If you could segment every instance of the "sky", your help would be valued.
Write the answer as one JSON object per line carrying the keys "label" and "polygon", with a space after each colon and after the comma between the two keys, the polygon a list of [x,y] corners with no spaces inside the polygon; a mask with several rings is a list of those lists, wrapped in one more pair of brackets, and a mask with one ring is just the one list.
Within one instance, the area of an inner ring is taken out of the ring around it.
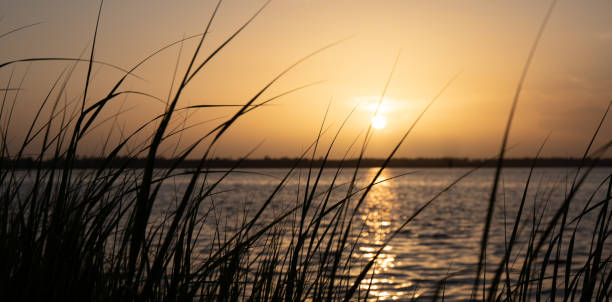
{"label": "sky", "polygon": [[[323,128],[320,156],[346,119],[332,150],[332,157],[356,156],[390,77],[376,120],[384,120],[384,128],[372,129],[366,157],[386,157],[425,107],[453,77],[457,76],[420,120],[399,149],[395,157],[492,157],[499,151],[511,104],[531,46],[548,8],[550,1],[446,1],[278,0],[269,2],[260,15],[226,46],[193,78],[182,94],[176,107],[208,104],[245,104],[285,69],[312,52],[334,42],[342,41],[296,65],[271,85],[257,100],[256,104],[299,87],[308,86],[278,98],[241,117],[213,147],[214,156],[238,158],[255,149],[250,157],[298,157],[315,139]],[[546,136],[551,135],[544,150],[544,156],[582,156],[612,96],[612,1],[558,1],[543,34],[524,83],[509,137],[510,157],[533,156]],[[203,32],[217,1],[130,1],[106,0],[103,5],[94,53],[95,59],[128,70],[145,57],[168,44]],[[42,57],[89,57],[100,2],[68,0],[48,1],[1,1],[0,6],[0,34],[34,23],[38,24],[0,38],[0,63],[20,59]],[[120,91],[138,91],[160,99],[134,94],[118,97],[105,107],[96,127],[83,140],[78,153],[95,157],[103,152],[105,143],[110,146],[166,110],[164,102],[173,96],[199,41],[193,37],[164,50],[141,66],[122,85]],[[15,104],[10,122],[3,114],[0,124],[15,152],[44,98],[64,69],[72,65],[66,62],[17,63],[0,69],[0,87],[15,87],[21,82],[22,90],[6,92],[6,103]],[[168,134],[184,128],[166,140],[159,152],[172,157],[238,111],[237,107],[186,109],[174,114]],[[253,0],[223,0],[195,63],[202,62],[265,3]],[[95,64],[86,104],[93,104],[107,93],[123,74],[113,67]],[[61,99],[79,108],[87,72],[87,63],[78,64]],[[606,118],[594,146],[597,147],[612,139],[612,118]],[[125,152],[133,152],[149,139],[151,127],[131,140]],[[211,140],[203,140],[191,157],[200,156]],[[43,115],[51,111],[46,105]]]}

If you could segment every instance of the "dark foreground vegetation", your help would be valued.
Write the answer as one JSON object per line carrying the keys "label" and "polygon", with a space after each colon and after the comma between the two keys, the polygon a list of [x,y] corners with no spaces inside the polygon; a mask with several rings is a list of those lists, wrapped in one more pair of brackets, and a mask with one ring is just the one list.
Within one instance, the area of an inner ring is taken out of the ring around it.
{"label": "dark foreground vegetation", "polygon": [[[179,301],[206,300],[229,301],[340,301],[370,299],[368,283],[361,282],[372,275],[376,259],[391,240],[442,194],[478,168],[474,167],[436,194],[386,238],[365,266],[354,266],[355,237],[361,227],[355,215],[384,169],[392,165],[392,157],[437,96],[405,132],[386,158],[376,162],[377,172],[365,187],[358,187],[354,179],[344,190],[343,198],[331,199],[331,192],[338,187],[334,180],[329,187],[321,187],[319,180],[324,170],[340,173],[341,167],[356,172],[362,166],[370,129],[362,140],[360,157],[355,162],[329,161],[327,156],[334,145],[320,146],[318,137],[300,158],[290,161],[286,176],[280,180],[276,190],[261,202],[259,208],[245,215],[236,229],[206,228],[215,215],[214,198],[218,185],[245,161],[237,160],[213,181],[209,181],[210,151],[229,128],[246,113],[271,100],[261,100],[263,93],[295,65],[281,72],[225,121],[220,123],[172,160],[162,161],[158,155],[161,145],[177,131],[174,126],[182,91],[194,76],[248,25],[252,18],[208,56],[199,52],[207,34],[198,35],[199,42],[175,92],[167,100],[166,110],[134,133],[128,134],[89,170],[77,171],[81,162],[77,158],[81,141],[98,121],[102,109],[127,91],[122,89],[122,82],[143,63],[136,64],[118,80],[105,97],[91,101],[88,94],[95,57],[95,33],[90,55],[87,59],[35,58],[0,63],[0,70],[28,61],[64,61],[68,67],[50,88],[48,97],[41,102],[39,112],[50,112],[47,117],[37,114],[21,144],[17,148],[3,128],[1,145],[3,162],[0,168],[0,301]],[[496,173],[492,182],[486,219],[483,223],[480,260],[474,268],[472,299],[492,301],[552,300],[562,296],[564,300],[609,301],[612,288],[611,252],[604,247],[609,245],[612,215],[610,207],[612,179],[606,178],[598,190],[606,191],[603,199],[576,200],[578,189],[610,145],[591,146],[608,112],[602,113],[602,121],[593,121],[594,134],[566,193],[551,217],[543,217],[536,213],[533,225],[520,220],[532,180],[529,175],[516,217],[512,217],[503,259],[495,264],[495,274],[484,279],[483,272],[491,224],[500,222],[493,219],[501,171],[507,162],[504,158],[507,139],[520,90],[519,84],[499,155],[494,160]],[[294,207],[267,220],[263,219],[273,203],[279,202],[277,194],[302,160],[307,160],[308,177]],[[64,106],[65,84],[73,79],[76,64],[88,64],[85,84],[75,112]],[[185,187],[175,192],[173,205],[157,220],[152,213],[160,202],[160,187],[186,172],[190,178]],[[587,227],[581,223],[585,215],[596,215],[595,224],[590,227],[591,245],[585,262],[572,260],[576,230]],[[5,83],[0,111],[2,125],[10,125],[14,92],[9,93],[12,83]],[[138,149],[128,152],[125,148],[139,132],[151,133]],[[444,300],[444,279],[430,290],[432,300]],[[202,237],[212,238],[208,254],[196,253],[196,245]],[[584,204],[582,214],[569,217],[569,206],[575,203]],[[38,156],[25,158],[25,150],[38,141]],[[516,239],[522,231],[529,233],[526,243]],[[206,146],[202,155],[192,152],[200,145]],[[20,171],[22,161],[28,161],[29,171]],[[296,64],[323,50],[328,46],[299,59]],[[191,168],[189,172],[176,171],[187,163]],[[281,234],[291,234],[288,242],[281,240]],[[531,172],[540,160],[534,159],[531,166]],[[203,32],[208,32],[215,13]],[[129,169],[136,162],[141,169]],[[155,170],[162,162],[165,170]],[[528,60],[521,81],[530,65]]]}

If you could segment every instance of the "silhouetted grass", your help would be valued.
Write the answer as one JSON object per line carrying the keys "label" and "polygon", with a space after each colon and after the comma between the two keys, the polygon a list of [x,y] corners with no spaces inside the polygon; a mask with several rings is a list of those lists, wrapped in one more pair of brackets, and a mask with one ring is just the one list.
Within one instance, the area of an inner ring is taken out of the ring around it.
{"label": "silhouetted grass", "polygon": [[[365,265],[359,266],[355,252],[363,229],[355,217],[374,186],[391,179],[379,179],[399,148],[423,116],[455,78],[451,79],[430,102],[394,146],[365,187],[358,187],[357,176],[372,133],[368,126],[364,136],[356,136],[342,159],[329,166],[329,156],[352,112],[348,114],[319,161],[314,161],[326,131],[327,112],[322,122],[316,138],[279,180],[273,191],[249,214],[240,215],[234,223],[223,222],[217,211],[219,187],[228,176],[232,175],[253,150],[224,170],[211,170],[209,157],[216,143],[235,122],[249,112],[283,96],[311,85],[299,87],[262,101],[261,97],[275,82],[303,61],[339,43],[335,42],[312,52],[280,72],[243,105],[217,105],[203,104],[177,108],[184,90],[195,76],[263,10],[267,3],[198,65],[200,51],[220,4],[220,0],[202,34],[191,36],[164,46],[127,70],[95,60],[95,44],[102,2],[89,58],[25,58],[0,64],[0,70],[18,64],[57,60],[69,64],[57,77],[37,111],[17,152],[8,131],[23,78],[15,85],[12,73],[1,93],[0,122],[4,128],[1,132],[0,200],[0,297],[3,301],[128,300],[161,301],[210,300],[227,301],[304,301],[371,300],[371,287],[377,258],[388,244],[419,215],[454,186],[479,168],[470,169],[434,195],[390,233]],[[611,143],[591,152],[593,142],[606,117],[607,110],[581,160],[589,166],[578,169],[564,200],[551,218],[544,217],[545,206],[533,210],[531,219],[525,219],[523,213],[536,162],[531,167],[504,254],[491,281],[483,277],[482,298],[490,301],[563,300],[608,301],[612,290],[611,254],[608,250],[612,213],[610,207],[612,180],[610,176],[597,189],[608,187],[604,200],[596,200],[594,191],[579,215],[571,217],[568,210],[582,184]],[[106,138],[103,162],[94,169],[76,169],[75,164],[82,140],[93,128],[119,116],[123,111],[102,119],[100,112],[120,95],[137,94],[166,103],[164,113],[145,123],[113,145]],[[123,82],[145,62],[168,48],[199,36],[199,41],[186,70],[174,92],[165,100],[137,91],[121,90]],[[171,137],[189,129],[179,119],[185,110],[237,106],[237,112],[182,150],[175,149],[176,156],[165,170],[155,169],[160,146]],[[480,260],[475,268],[474,300],[477,294],[485,261],[490,224],[495,223],[493,212],[512,117],[529,62],[519,83],[500,152],[482,239]],[[106,96],[94,102],[88,102],[89,87],[94,79],[91,68],[98,63],[124,72]],[[592,239],[585,262],[580,262],[573,256],[577,231],[584,216],[593,214],[597,217],[591,231]],[[307,178],[294,200],[279,200],[279,193],[308,156]],[[66,88],[80,62],[88,64],[83,93],[69,100]],[[185,188],[175,188],[172,202],[162,203],[162,186],[171,184],[179,176],[189,178]],[[184,171],[178,169],[208,137],[209,142],[194,168]],[[446,282],[458,272],[450,272],[430,289],[432,300],[444,300]],[[357,164],[347,168],[346,163],[353,146],[360,146]],[[24,153],[35,141],[41,143],[36,157],[31,158]],[[338,176],[347,169],[353,175],[349,183],[338,183]],[[281,213],[271,214],[274,203],[292,205]],[[324,171],[334,172],[328,186],[320,182]],[[130,162],[143,159],[144,169],[128,169]],[[380,98],[384,97],[397,63],[397,58]],[[28,158],[31,169],[20,170],[18,163]],[[521,232],[529,232],[526,244],[517,239]],[[33,24],[1,34],[0,38],[29,27]],[[204,252],[200,243],[204,236],[210,239]],[[143,141],[135,141],[141,133],[152,133]],[[331,193],[346,190],[339,199]]]}

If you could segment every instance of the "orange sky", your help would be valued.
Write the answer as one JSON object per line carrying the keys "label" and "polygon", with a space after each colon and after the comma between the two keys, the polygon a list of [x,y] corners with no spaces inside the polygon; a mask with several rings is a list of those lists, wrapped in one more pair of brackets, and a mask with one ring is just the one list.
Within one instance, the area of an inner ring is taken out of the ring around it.
{"label": "orange sky", "polygon": [[[323,140],[326,144],[352,109],[358,106],[341,135],[333,156],[341,157],[355,138],[367,128],[397,54],[401,49],[401,55],[381,109],[387,121],[385,128],[374,131],[367,157],[385,157],[429,100],[459,71],[464,71],[427,113],[399,151],[396,157],[488,157],[498,152],[511,101],[529,50],[548,6],[548,1],[355,1],[273,0],[262,14],[199,73],[186,89],[178,107],[199,104],[243,104],[282,70],[313,50],[346,37],[350,39],[305,61],[276,82],[262,97],[262,101],[285,91],[313,82],[325,81],[283,97],[244,116],[224,136],[215,150],[216,157],[239,157],[264,141],[253,156],[298,156],[316,137],[328,105],[330,109],[324,126],[330,128]],[[544,154],[550,156],[581,156],[612,95],[612,1],[560,1],[551,17],[524,85],[510,137],[511,156],[532,156],[548,132],[553,132]],[[202,32],[214,6],[215,1],[126,1],[110,0],[104,3],[95,55],[96,59],[128,69],[155,50],[182,37]],[[32,57],[77,57],[82,53],[89,54],[98,4],[93,1],[5,1],[0,4],[0,33],[35,22],[44,23],[0,39],[0,62]],[[0,70],[0,86],[6,87],[11,73],[13,86],[28,72],[19,95],[9,133],[15,142],[19,142],[42,99],[67,63],[16,64]],[[82,155],[97,155],[109,131],[115,142],[120,139],[119,128],[128,133],[164,111],[164,105],[149,98],[131,96],[117,99],[102,112],[107,116],[125,110],[116,120],[110,120],[89,134],[80,149]],[[163,99],[168,99],[177,58],[179,63],[178,74],[182,76],[197,42],[193,39],[161,53],[136,71],[142,79],[130,78],[121,89],[141,91]],[[262,5],[263,1],[223,1],[198,62],[203,59]],[[237,108],[192,110],[189,116],[176,115],[172,123],[196,126],[168,140],[163,149],[168,156],[184,147],[231,115]],[[95,66],[89,102],[94,102],[107,92],[122,74],[108,67]],[[67,100],[82,92],[87,65],[81,64],[67,89]],[[612,118],[607,119],[595,146],[612,139]],[[130,147],[135,148],[145,137],[138,137]]]}

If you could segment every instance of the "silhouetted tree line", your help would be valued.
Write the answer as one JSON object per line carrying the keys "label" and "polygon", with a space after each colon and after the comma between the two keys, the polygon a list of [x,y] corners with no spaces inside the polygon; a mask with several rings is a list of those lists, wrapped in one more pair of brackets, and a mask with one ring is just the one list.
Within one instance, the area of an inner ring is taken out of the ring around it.
{"label": "silhouetted tree line", "polygon": [[[402,158],[394,159],[389,163],[388,167],[417,167],[421,168],[432,167],[474,167],[478,166],[495,167],[498,162],[494,159],[449,158]],[[73,163],[73,167],[82,169],[97,168],[118,168],[122,167],[133,168],[143,168],[147,161],[143,158],[117,157],[109,162],[104,158],[83,157],[78,159]],[[612,167],[612,158],[598,159],[588,159],[584,161],[576,158],[541,158],[536,161],[536,167],[573,167],[581,164],[587,166],[592,165]],[[40,161],[27,157],[16,160],[1,158],[0,162],[2,166],[20,169],[31,169],[42,168],[47,169],[64,167],[65,163],[63,159],[46,160]],[[287,168],[293,166],[298,159],[285,157],[277,158],[266,157],[261,159],[243,159],[238,168]],[[207,160],[207,168],[228,168],[234,166],[239,160],[226,158],[215,158]],[[533,158],[510,158],[504,160],[504,167],[530,167],[533,162]],[[355,167],[358,162],[357,158],[343,161],[337,160],[328,160],[324,165],[330,169],[341,165],[345,167]],[[360,167],[380,167],[385,159],[369,158],[361,160]],[[175,164],[176,159],[170,158],[156,158],[156,168],[169,168]],[[191,159],[182,162],[177,166],[180,168],[194,168],[199,161]],[[298,163],[298,167],[307,168],[311,166],[311,159],[303,159]],[[313,167],[318,167],[323,163],[323,159],[315,159],[312,164]]]}

